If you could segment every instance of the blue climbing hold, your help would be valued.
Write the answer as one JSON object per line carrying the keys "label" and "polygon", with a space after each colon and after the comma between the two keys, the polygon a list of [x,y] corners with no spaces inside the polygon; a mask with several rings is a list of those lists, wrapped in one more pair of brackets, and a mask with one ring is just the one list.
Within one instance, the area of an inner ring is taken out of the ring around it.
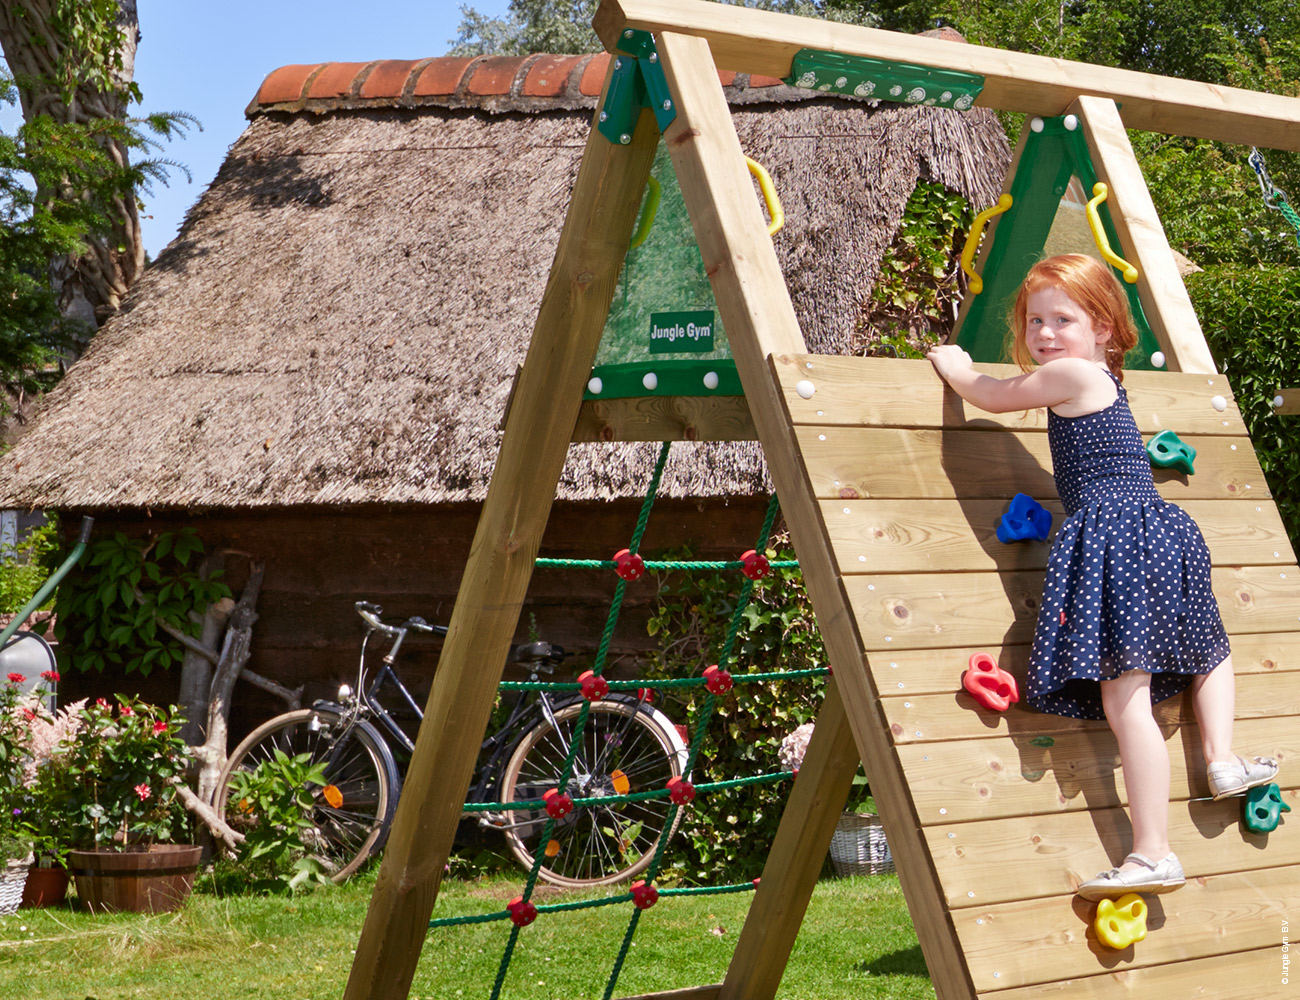
{"label": "blue climbing hold", "polygon": [[1012,499],[1009,510],[1003,515],[996,530],[997,538],[1004,543],[1027,540],[1045,540],[1051,531],[1052,514],[1034,499],[1024,493],[1017,493]]}

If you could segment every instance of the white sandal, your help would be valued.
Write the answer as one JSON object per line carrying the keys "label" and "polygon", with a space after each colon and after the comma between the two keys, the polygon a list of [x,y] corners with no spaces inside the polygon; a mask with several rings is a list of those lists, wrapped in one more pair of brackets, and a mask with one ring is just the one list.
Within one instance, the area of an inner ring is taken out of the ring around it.
{"label": "white sandal", "polygon": [[1130,853],[1122,863],[1135,862],[1143,867],[1126,871],[1116,868],[1100,873],[1094,878],[1079,885],[1076,891],[1079,896],[1090,901],[1120,897],[1129,893],[1166,893],[1185,885],[1185,877],[1180,862],[1172,852],[1156,863],[1143,854]]}
{"label": "white sandal", "polygon": [[1276,776],[1279,769],[1277,761],[1271,758],[1256,757],[1250,762],[1238,757],[1235,762],[1221,762],[1209,764],[1206,768],[1213,799],[1217,800],[1226,797],[1241,795],[1251,788],[1270,783]]}

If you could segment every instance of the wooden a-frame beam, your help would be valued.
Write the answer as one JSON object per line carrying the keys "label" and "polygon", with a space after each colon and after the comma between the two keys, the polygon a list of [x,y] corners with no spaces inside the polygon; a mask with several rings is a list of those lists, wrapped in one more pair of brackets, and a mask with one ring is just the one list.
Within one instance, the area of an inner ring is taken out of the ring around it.
{"label": "wooden a-frame beam", "polygon": [[[657,34],[658,53],[679,113],[664,134],[769,469],[782,505],[830,660],[835,668],[836,686],[886,828],[899,836],[891,845],[914,924],[940,1000],[974,993],[942,905],[942,893],[894,754],[843,585],[836,574],[834,557],[768,357],[805,352],[804,342],[784,278],[756,199],[728,105],[704,40],[666,31]],[[843,801],[821,796],[801,838],[807,845],[821,839],[822,824],[841,811]],[[809,890],[818,873],[799,870],[800,885],[788,885],[797,894]],[[827,776],[843,773],[842,760],[823,769]],[[833,707],[826,720],[839,730],[838,713]],[[797,913],[787,908],[780,919],[793,924]]]}
{"label": "wooden a-frame beam", "polygon": [[398,1000],[407,996],[428,928],[428,923],[554,497],[582,398],[658,143],[658,131],[652,114],[643,112],[629,145],[610,144],[595,128],[591,130],[523,369],[517,382],[491,484],[484,503],[383,860],[346,987],[344,1000]]}
{"label": "wooden a-frame beam", "polygon": [[1081,94],[1111,98],[1120,105],[1125,127],[1300,152],[1300,99],[933,38],[757,10],[699,0],[603,0],[592,22],[604,45],[613,52],[622,31],[628,28],[654,32],[669,31],[706,38],[717,68],[786,77],[794,55],[803,48],[958,70],[983,76],[986,84],[977,105],[1047,116],[1061,115]]}

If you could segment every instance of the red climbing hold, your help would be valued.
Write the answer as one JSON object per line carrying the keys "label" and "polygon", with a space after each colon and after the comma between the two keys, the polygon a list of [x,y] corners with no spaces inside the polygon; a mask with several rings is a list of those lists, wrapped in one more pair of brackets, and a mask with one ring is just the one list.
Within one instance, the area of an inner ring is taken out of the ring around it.
{"label": "red climbing hold", "polygon": [[706,687],[709,692],[715,695],[724,694],[732,688],[733,682],[730,673],[716,665],[712,665],[703,670],[703,675],[706,680]]}
{"label": "red climbing hold", "polygon": [[1010,705],[1019,701],[1017,682],[1013,676],[998,665],[992,656],[986,653],[974,653],[969,660],[969,666],[962,676],[962,687],[985,707],[994,711],[1006,711]]}
{"label": "red climbing hold", "polygon": [[670,793],[671,802],[678,805],[685,805],[690,803],[696,795],[696,789],[690,781],[680,776],[674,776],[668,780],[666,786]]}
{"label": "red climbing hold", "polygon": [[742,565],[741,570],[746,577],[752,580],[758,580],[769,575],[771,571],[770,563],[764,554],[751,550],[746,551],[741,558]]}
{"label": "red climbing hold", "polygon": [[645,573],[644,561],[640,555],[625,548],[617,552],[614,557],[615,569],[618,576],[627,581],[636,581]]}
{"label": "red climbing hold", "polygon": [[573,801],[567,793],[560,792],[556,787],[546,791],[543,796],[545,804],[545,810],[552,819],[561,819],[573,810]]}
{"label": "red climbing hold", "polygon": [[640,909],[648,909],[657,903],[659,894],[656,887],[641,880],[632,883],[631,889],[634,905]]}
{"label": "red climbing hold", "polygon": [[506,907],[515,926],[523,927],[532,923],[537,918],[537,909],[534,904],[520,897],[516,897],[509,902]]}
{"label": "red climbing hold", "polygon": [[609,682],[601,676],[596,674],[591,670],[587,670],[578,676],[582,696],[589,701],[603,699],[609,692]]}

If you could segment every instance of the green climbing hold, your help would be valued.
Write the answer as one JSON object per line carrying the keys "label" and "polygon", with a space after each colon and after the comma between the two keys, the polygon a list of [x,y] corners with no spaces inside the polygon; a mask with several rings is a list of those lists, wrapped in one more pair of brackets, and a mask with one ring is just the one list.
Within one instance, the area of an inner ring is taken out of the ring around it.
{"label": "green climbing hold", "polygon": [[1156,435],[1146,444],[1146,449],[1153,465],[1164,468],[1176,468],[1189,475],[1194,474],[1194,460],[1198,451],[1185,443],[1171,430],[1163,430]]}
{"label": "green climbing hold", "polygon": [[1243,818],[1245,826],[1254,833],[1270,833],[1279,825],[1281,813],[1291,811],[1290,807],[1282,799],[1279,786],[1274,782],[1264,786],[1258,786],[1249,790],[1245,798],[1243,809]]}

